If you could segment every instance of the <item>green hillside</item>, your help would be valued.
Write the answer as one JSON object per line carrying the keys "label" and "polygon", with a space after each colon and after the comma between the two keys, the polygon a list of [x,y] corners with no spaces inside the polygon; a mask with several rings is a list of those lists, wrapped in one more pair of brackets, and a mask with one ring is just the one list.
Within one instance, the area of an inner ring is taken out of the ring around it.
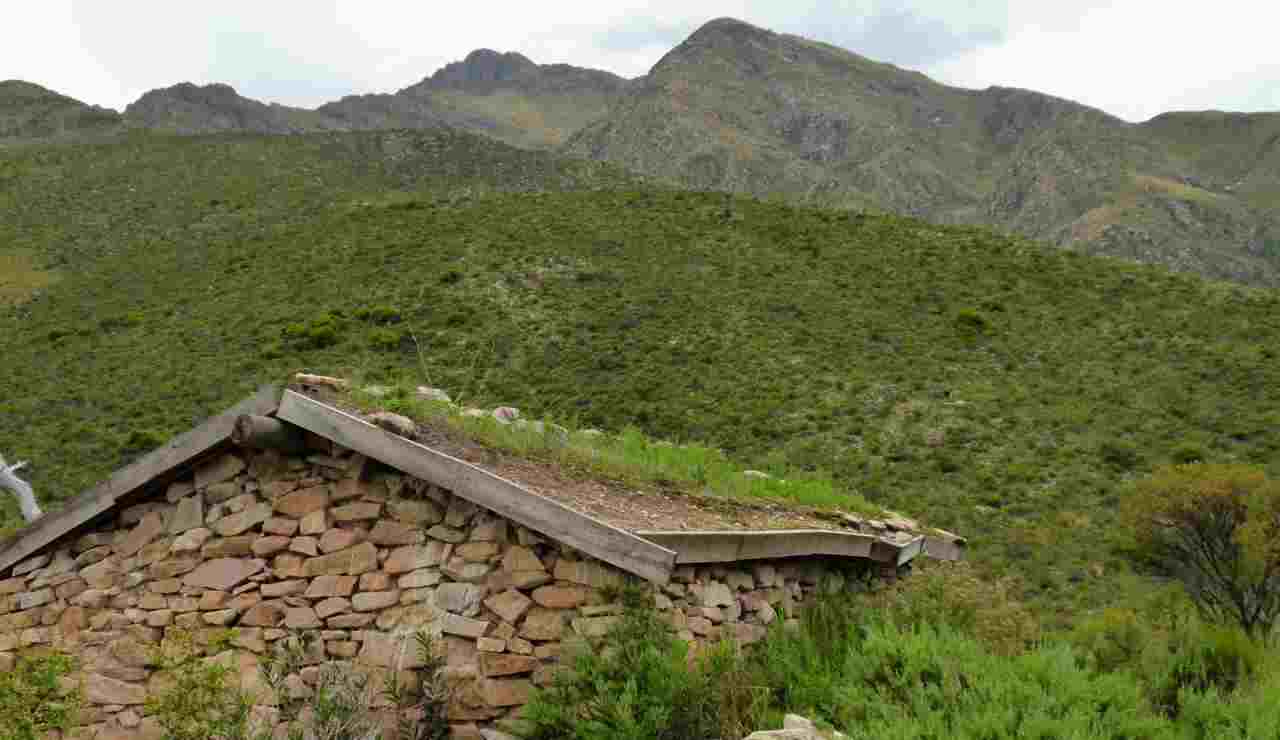
{"label": "green hillside", "polygon": [[511,145],[601,161],[682,187],[785,200],[803,206],[885,211],[940,223],[985,226],[1087,254],[1121,258],[1258,287],[1280,287],[1280,113],[1171,112],[1136,125],[1077,102],[1029,90],[995,86],[980,90],[947,86],[917,72],[870,59],[829,44],[767,30],[730,17],[710,20],[663,56],[644,76],[628,80],[608,72],[564,64],[538,64],[519,53],[480,49],[395,93],[354,94],[310,110],[248,99],[226,84],[178,84],[149,91],[117,115],[21,81],[0,82],[0,148],[51,139],[105,138],[133,128],[172,134],[261,133],[279,134],[454,127]]}
{"label": "green hillside", "polygon": [[1135,126],[1083,104],[1027,90],[998,87],[976,90],[945,86],[918,72],[878,62],[837,47],[723,18],[707,23],[670,52],[611,105],[607,113],[572,135],[562,150],[705,188],[762,196],[782,196],[804,204],[880,209],[939,222],[984,225],[1087,253],[1120,257],[1247,284],[1280,286],[1280,180],[1276,179],[1280,114],[1171,113]]}
{"label": "green hillside", "polygon": [[71,497],[132,457],[238,399],[258,384],[300,369],[384,381],[410,380],[444,387],[465,402],[513,404],[529,412],[611,430],[633,425],[664,439],[709,441],[751,467],[829,470],[852,493],[972,537],[974,560],[990,573],[1020,577],[1022,593],[1047,614],[1065,614],[1125,598],[1136,587],[1113,522],[1128,481],[1158,463],[1195,458],[1248,461],[1280,469],[1280,295],[1047,248],[975,228],[936,226],[899,217],[813,210],[716,194],[646,189],[606,166],[517,150],[462,133],[437,131],[266,137],[166,137],[140,134],[109,144],[0,151],[0,256],[21,254],[26,273],[45,276],[0,311],[0,451],[31,462],[30,479],[46,499]]}

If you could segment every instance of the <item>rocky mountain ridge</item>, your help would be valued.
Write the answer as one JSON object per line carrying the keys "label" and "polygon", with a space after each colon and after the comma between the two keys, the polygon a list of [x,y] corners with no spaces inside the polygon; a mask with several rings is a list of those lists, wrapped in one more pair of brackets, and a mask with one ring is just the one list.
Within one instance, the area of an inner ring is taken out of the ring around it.
{"label": "rocky mountain ridge", "polygon": [[1068,249],[1157,263],[1222,279],[1261,285],[1280,285],[1280,113],[1169,113],[1136,125],[1072,101],[1015,88],[962,89],[828,45],[722,17],[705,24],[637,80],[563,64],[540,65],[520,54],[482,49],[393,94],[353,95],[312,110],[261,103],[241,96],[228,86],[183,84],[149,92],[119,115],[47,91],[17,95],[0,88],[0,141],[91,135],[141,128],[184,134],[236,131],[281,134],[321,131],[454,126],[519,146],[605,161],[687,187],[782,197],[821,206],[893,211],[944,223],[984,225],[1024,234]]}

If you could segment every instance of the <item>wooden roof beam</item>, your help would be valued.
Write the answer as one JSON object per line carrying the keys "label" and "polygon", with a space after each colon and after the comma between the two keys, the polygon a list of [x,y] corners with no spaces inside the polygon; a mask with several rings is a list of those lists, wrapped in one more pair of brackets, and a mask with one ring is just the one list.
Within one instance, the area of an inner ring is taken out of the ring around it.
{"label": "wooden roof beam", "polygon": [[449,490],[454,494],[526,527],[652,582],[667,583],[676,561],[676,553],[670,549],[577,511],[476,466],[373,425],[358,417],[290,390],[286,390],[280,404],[277,417],[385,464]]}

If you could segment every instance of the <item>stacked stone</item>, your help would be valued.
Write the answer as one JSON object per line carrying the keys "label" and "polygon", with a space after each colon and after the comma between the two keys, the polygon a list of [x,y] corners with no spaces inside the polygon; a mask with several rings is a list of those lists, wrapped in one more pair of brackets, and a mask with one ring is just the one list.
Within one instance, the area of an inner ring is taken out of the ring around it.
{"label": "stacked stone", "polygon": [[[618,621],[622,608],[611,600],[627,575],[425,482],[374,467],[361,456],[312,437],[313,455],[289,458],[270,452],[222,455],[144,501],[120,510],[115,519],[18,565],[0,585],[0,671],[11,668],[17,652],[46,646],[76,654],[81,662],[87,708],[83,720],[101,738],[158,736],[158,727],[142,711],[149,692],[156,690],[152,650],[169,631],[185,631],[207,646],[234,627],[233,648],[214,657],[241,669],[245,687],[270,704],[258,678],[257,656],[290,634],[312,636],[307,668],[290,679],[295,686],[314,683],[320,663],[339,662],[379,683],[395,670],[411,686],[419,663],[413,634],[422,629],[439,638],[447,656],[446,677],[453,690],[449,711],[458,737],[479,737],[480,728],[516,716],[535,685],[548,683],[565,642],[592,643]],[[654,602],[684,639],[695,642],[732,638],[746,644],[760,639],[774,620],[793,619],[798,605],[823,584],[838,586],[842,577],[832,564],[808,560],[800,563],[753,563],[740,567],[678,568],[669,584],[651,587]]]}

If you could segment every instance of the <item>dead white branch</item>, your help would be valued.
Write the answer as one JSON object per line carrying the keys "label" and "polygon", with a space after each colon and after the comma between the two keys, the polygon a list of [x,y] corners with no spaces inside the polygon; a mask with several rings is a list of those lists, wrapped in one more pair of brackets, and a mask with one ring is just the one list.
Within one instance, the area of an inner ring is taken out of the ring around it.
{"label": "dead white branch", "polygon": [[28,524],[44,514],[37,503],[32,486],[17,476],[17,471],[26,465],[25,461],[19,462],[11,466],[6,463],[4,457],[0,454],[0,488],[8,489],[13,492],[19,503],[22,515]]}

